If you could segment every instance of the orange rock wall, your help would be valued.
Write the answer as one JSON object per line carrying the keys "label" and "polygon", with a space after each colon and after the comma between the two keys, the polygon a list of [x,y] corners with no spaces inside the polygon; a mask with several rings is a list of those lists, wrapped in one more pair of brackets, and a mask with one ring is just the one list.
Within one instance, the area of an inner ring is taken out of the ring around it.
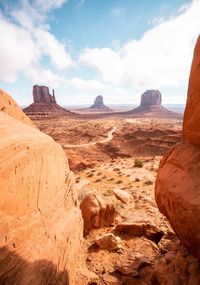
{"label": "orange rock wall", "polygon": [[[73,174],[69,169],[66,157],[60,145],[56,143],[48,136],[38,130],[31,127],[0,111],[0,230],[0,284],[11,285],[26,285],[30,284],[39,285],[68,284],[72,285],[76,284],[77,270],[81,252],[81,241],[83,229],[81,214],[78,205],[77,198],[77,194],[74,188],[74,178]],[[13,113],[19,113],[19,110]]]}

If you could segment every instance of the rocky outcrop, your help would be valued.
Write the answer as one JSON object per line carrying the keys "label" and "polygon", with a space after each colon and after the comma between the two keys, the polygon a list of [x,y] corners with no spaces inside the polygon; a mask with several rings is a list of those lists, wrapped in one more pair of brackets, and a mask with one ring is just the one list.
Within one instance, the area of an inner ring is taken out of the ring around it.
{"label": "rocky outcrop", "polygon": [[161,116],[174,117],[178,117],[178,115],[177,114],[170,111],[161,105],[162,101],[162,96],[159,90],[146,90],[141,96],[141,101],[140,106],[136,108],[131,111],[128,112],[131,114],[137,114],[145,116]]}
{"label": "rocky outcrop", "polygon": [[49,92],[49,88],[45,86],[40,86],[37,85],[33,86],[33,95],[34,103],[56,103],[54,91],[53,89],[53,94],[52,96]]}
{"label": "rocky outcrop", "polygon": [[90,108],[91,109],[95,109],[99,110],[98,109],[102,110],[106,110],[107,111],[111,110],[110,108],[105,105],[103,101],[103,96],[101,95],[99,95],[95,98],[94,103]]}
{"label": "rocky outcrop", "polygon": [[24,123],[33,127],[35,127],[34,123],[27,117],[14,100],[12,99],[10,95],[5,92],[4,90],[0,89],[0,111],[5,113],[18,120]]}
{"label": "rocky outcrop", "polygon": [[162,96],[159,90],[148,90],[144,92],[141,97],[141,101],[140,106],[149,106],[154,105],[161,106]]}
{"label": "rocky outcrop", "polygon": [[93,194],[88,194],[82,201],[80,205],[81,211],[82,211],[82,215],[84,222],[84,237],[88,234],[90,230],[94,228],[98,228],[106,226],[110,226],[114,224],[114,221],[116,213],[114,205],[110,202],[109,201],[105,201],[101,196]]}
{"label": "rocky outcrop", "polygon": [[41,117],[48,116],[53,117],[59,115],[72,115],[72,113],[68,110],[64,108],[63,108],[56,103],[56,100],[54,90],[53,91],[53,95],[50,94],[49,89],[48,87],[35,85],[34,87],[33,85],[33,98],[34,102],[29,106],[23,110],[29,117],[34,119],[35,116],[43,116]]}
{"label": "rocky outcrop", "polygon": [[[81,257],[81,242],[83,227],[82,223],[81,212],[78,206],[77,194],[74,188],[74,178],[73,174],[69,169],[65,154],[60,145],[54,142],[53,139],[36,129],[29,126],[0,111],[0,197],[0,284],[24,285],[31,284],[37,285],[86,284],[75,281],[78,273],[78,264]],[[14,116],[21,112],[16,105],[10,113]],[[28,118],[24,115],[24,120],[29,122]]]}
{"label": "rocky outcrop", "polygon": [[184,245],[191,249],[193,253],[197,255],[200,259],[200,238],[199,234],[200,230],[200,192],[199,190],[200,180],[199,174],[200,164],[200,105],[199,101],[200,95],[200,38],[199,36],[196,46],[194,54],[189,82],[187,104],[184,117],[183,132],[183,143],[176,146],[162,159],[158,172],[156,183],[155,194],[157,203],[160,210],[168,219],[170,222],[172,227]]}

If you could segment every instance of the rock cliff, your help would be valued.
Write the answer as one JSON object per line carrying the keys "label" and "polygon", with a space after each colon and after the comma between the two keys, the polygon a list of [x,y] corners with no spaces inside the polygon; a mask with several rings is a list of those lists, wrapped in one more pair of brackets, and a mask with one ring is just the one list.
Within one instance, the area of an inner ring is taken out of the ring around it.
{"label": "rock cliff", "polygon": [[200,238],[199,234],[200,230],[200,178],[199,174],[200,164],[200,100],[200,36],[197,41],[192,64],[189,82],[187,103],[184,117],[183,130],[183,143],[176,146],[162,159],[158,172],[156,183],[155,194],[157,203],[160,210],[169,220],[174,230],[184,245],[191,249],[194,254],[200,258]]}
{"label": "rock cliff", "polygon": [[161,104],[162,98],[161,94],[159,90],[148,90],[144,92],[141,97],[141,102],[140,106],[145,106],[156,105],[160,106]]}
{"label": "rock cliff", "polygon": [[34,119],[34,116],[48,116],[67,115],[72,115],[72,113],[68,110],[60,106],[56,103],[56,100],[54,90],[53,91],[53,95],[50,94],[49,89],[48,87],[44,86],[33,85],[33,98],[34,102],[23,110],[28,116]]}
{"label": "rock cliff", "polygon": [[168,110],[164,107],[161,105],[162,99],[162,95],[159,90],[146,90],[141,96],[141,101],[140,106],[136,108],[129,112],[129,113],[133,114],[137,114],[137,113],[141,115],[141,114],[145,116],[168,116],[176,116],[176,114]]}
{"label": "rock cliff", "polygon": [[[73,174],[69,169],[66,157],[60,145],[54,142],[53,139],[36,129],[28,125],[30,121],[20,110],[16,104],[9,112],[10,116],[1,111],[0,112],[0,197],[0,284],[11,285],[25,285],[32,284],[37,285],[84,284],[80,282],[76,283],[76,277],[78,270],[78,263],[80,259],[81,245],[83,226],[81,215],[77,200],[77,193],[74,187],[74,178]],[[1,90],[0,105],[2,107],[2,98],[5,99]],[[22,122],[12,117],[18,117],[18,113]],[[26,120],[28,124],[23,124]]]}

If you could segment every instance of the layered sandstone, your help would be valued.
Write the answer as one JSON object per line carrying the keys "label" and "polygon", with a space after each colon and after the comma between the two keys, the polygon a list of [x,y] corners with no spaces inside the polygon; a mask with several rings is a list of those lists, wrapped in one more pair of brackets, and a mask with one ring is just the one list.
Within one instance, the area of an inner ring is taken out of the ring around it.
{"label": "layered sandstone", "polygon": [[101,95],[99,95],[95,98],[94,103],[90,108],[92,109],[96,109],[99,110],[97,109],[108,111],[111,109],[105,105],[103,100],[103,96]]}
{"label": "layered sandstone", "polygon": [[[77,197],[77,193],[74,187],[74,178],[73,174],[69,169],[66,157],[60,145],[54,142],[53,139],[36,129],[29,126],[0,111],[0,197],[0,284],[13,285],[25,285],[32,284],[36,285],[85,284],[75,282],[78,269],[78,263],[80,258],[81,246],[81,238],[83,229],[82,222],[81,213],[78,206]],[[18,114],[19,108],[16,106],[11,112],[12,115]]]}
{"label": "layered sandstone", "polygon": [[162,96],[159,90],[148,90],[144,92],[141,97],[141,101],[140,106],[147,106],[154,105],[161,106],[162,98]]}
{"label": "layered sandstone", "polygon": [[199,172],[200,166],[200,102],[199,104],[200,95],[200,37],[199,37],[196,44],[189,82],[187,104],[184,117],[183,132],[183,143],[176,146],[161,161],[157,177],[155,193],[158,206],[161,212],[167,217],[176,233],[184,245],[188,246],[200,259],[200,238],[199,234],[200,230],[200,188],[199,190],[200,180]]}
{"label": "layered sandstone", "polygon": [[10,95],[5,92],[4,90],[0,89],[0,111],[5,113],[18,120],[24,123],[33,127],[35,127],[34,123],[30,120],[18,106],[16,102],[12,99]]}
{"label": "layered sandstone", "polygon": [[34,102],[31,105],[24,109],[24,111],[29,117],[38,115],[42,116],[46,116],[51,115],[49,116],[62,115],[71,115],[72,113],[64,108],[60,106],[56,103],[56,100],[54,90],[53,91],[53,95],[50,94],[49,89],[48,87],[35,85],[34,87],[33,85],[33,98]]}

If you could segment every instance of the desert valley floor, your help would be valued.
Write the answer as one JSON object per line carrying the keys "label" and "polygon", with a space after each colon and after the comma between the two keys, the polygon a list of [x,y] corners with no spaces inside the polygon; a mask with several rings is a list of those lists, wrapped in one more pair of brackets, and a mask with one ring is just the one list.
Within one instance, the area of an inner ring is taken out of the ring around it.
{"label": "desert valley floor", "polygon": [[[167,220],[159,211],[155,202],[154,193],[155,180],[158,166],[162,156],[166,153],[176,144],[182,141],[182,120],[170,118],[139,118],[107,117],[95,119],[95,114],[93,119],[74,118],[63,116],[56,118],[43,118],[39,116],[32,118],[39,129],[49,135],[57,142],[62,145],[69,160],[70,168],[75,172],[76,187],[78,191],[80,203],[88,195],[94,197],[100,195],[108,204],[113,205],[117,212],[113,226],[91,229],[89,233],[85,233],[85,248],[87,267],[99,277],[101,284],[121,284],[125,285],[164,284],[168,285],[177,284],[199,284],[200,278],[197,260],[181,244],[171,228]],[[142,163],[141,168],[134,164],[135,159]],[[97,284],[94,278],[93,284]]]}

